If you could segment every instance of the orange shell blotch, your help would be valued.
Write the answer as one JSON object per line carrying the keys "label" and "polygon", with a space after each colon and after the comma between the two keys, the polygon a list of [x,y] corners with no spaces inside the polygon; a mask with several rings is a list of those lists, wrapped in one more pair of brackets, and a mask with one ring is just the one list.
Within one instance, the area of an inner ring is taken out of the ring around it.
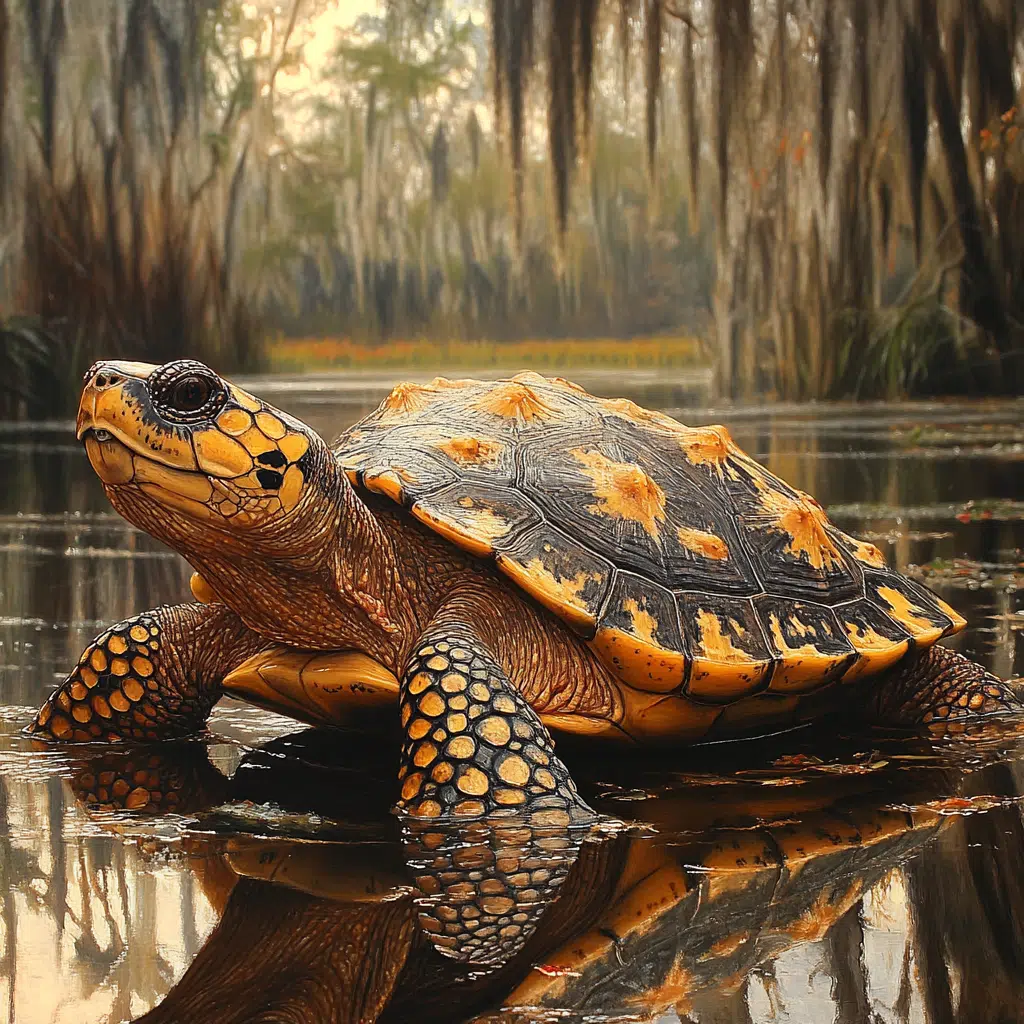
{"label": "orange shell blotch", "polygon": [[402,469],[383,468],[378,471],[370,471],[364,474],[363,482],[365,487],[373,492],[381,494],[398,503],[403,503],[403,480],[408,479],[408,475]]}
{"label": "orange shell blotch", "polygon": [[409,413],[421,411],[428,403],[428,397],[430,389],[422,385],[408,382],[403,382],[396,385],[383,403],[383,408],[391,412]]}
{"label": "orange shell blotch", "polygon": [[453,437],[437,446],[442,451],[453,461],[461,465],[484,465],[491,466],[495,465],[502,446],[497,442],[492,440],[472,437]]}
{"label": "orange shell blotch", "polygon": [[883,569],[888,567],[886,559],[882,551],[873,544],[850,537],[849,540],[855,556],[858,560],[870,566]]}
{"label": "orange shell blotch", "polygon": [[911,602],[906,596],[896,589],[888,587],[880,587],[877,591],[878,596],[889,605],[891,616],[910,633],[918,644],[929,645],[937,641],[944,633],[944,628],[928,619],[923,610]]}
{"label": "orange shell blotch", "polygon": [[617,463],[599,452],[574,449],[570,453],[580,465],[583,473],[592,480],[594,493],[599,500],[598,504],[590,507],[591,512],[640,523],[649,535],[658,536],[659,524],[665,521],[665,494],[661,487],[638,466],[632,463]]}
{"label": "orange shell blotch", "polygon": [[794,499],[778,491],[768,490],[762,494],[762,507],[765,515],[771,521],[766,525],[789,536],[786,550],[797,559],[806,554],[809,565],[818,570],[828,570],[843,564],[842,556],[825,529],[827,520],[820,506],[807,500]]}
{"label": "orange shell blotch", "polygon": [[663,413],[647,409],[628,399],[601,399],[602,406],[612,414],[633,423],[659,428],[673,433],[686,429],[682,424]]}
{"label": "orange shell blotch", "polygon": [[590,394],[581,386],[572,381],[562,377],[548,378],[548,383],[555,384],[580,394],[586,395]]}
{"label": "orange shell blotch", "polygon": [[[828,681],[833,670],[851,657],[849,653],[825,654],[817,648],[812,639],[807,642],[795,645],[788,642],[778,617],[773,614],[769,619],[770,635],[781,658],[771,680],[771,691],[776,692],[799,692],[814,689],[816,685]],[[794,617],[790,623],[796,635],[813,637],[814,632]]]}
{"label": "orange shell blotch", "polygon": [[[699,639],[694,646],[693,655],[694,659],[687,692],[695,698],[720,703],[728,703],[755,692],[771,667],[771,660],[758,658],[735,644],[729,631],[723,627],[723,619],[712,610],[700,609],[696,615]],[[726,620],[736,635],[743,636],[742,624],[730,618]]]}
{"label": "orange shell blotch", "polygon": [[472,509],[457,516],[438,511],[418,503],[411,510],[414,516],[441,536],[478,557],[487,557],[493,553],[493,542],[506,535],[512,526],[489,508]]}
{"label": "orange shell blotch", "polygon": [[737,451],[736,447],[726,428],[718,424],[705,427],[689,429],[683,436],[680,442],[687,458],[693,465],[706,465],[715,468],[721,467],[729,455]]}
{"label": "orange shell blotch", "polygon": [[713,560],[723,560],[729,558],[730,554],[728,546],[724,540],[713,534],[695,529],[680,527],[677,532],[678,541],[688,550],[705,558]]}
{"label": "orange shell blotch", "polygon": [[888,668],[905,655],[910,645],[910,639],[897,640],[881,635],[871,627],[848,621],[843,622],[849,640],[859,656],[858,661],[853,664],[844,675],[844,683],[862,677],[876,674]]}
{"label": "orange shell blotch", "polygon": [[554,409],[546,403],[534,389],[523,383],[513,381],[498,383],[474,403],[476,408],[504,419],[513,420],[523,423],[548,420],[554,415]]}

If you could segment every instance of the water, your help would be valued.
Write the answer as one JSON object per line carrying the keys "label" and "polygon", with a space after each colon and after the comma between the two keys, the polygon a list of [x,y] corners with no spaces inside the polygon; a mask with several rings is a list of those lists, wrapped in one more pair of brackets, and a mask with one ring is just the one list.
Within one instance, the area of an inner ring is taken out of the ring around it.
{"label": "water", "polygon": [[[586,798],[608,818],[600,828],[549,854],[551,870],[568,874],[524,954],[496,970],[468,971],[439,956],[420,931],[402,837],[390,814],[397,740],[390,736],[314,734],[269,713],[224,700],[214,713],[211,740],[142,754],[34,748],[18,731],[103,624],[186,595],[189,570],[181,560],[113,515],[67,423],[0,428],[0,692],[0,861],[3,883],[0,1013],[17,1023],[129,1021],[158,1006],[150,1020],[613,1021],[931,1021],[1020,1019],[1024,957],[1021,786],[1024,747],[1011,724],[940,747],[879,732],[837,737],[799,732],[765,741],[625,759],[561,744]],[[1021,673],[1023,504],[1024,402],[707,409],[705,380],[617,374],[579,378],[598,394],[622,394],[691,422],[727,422],[740,445],[825,504],[842,528],[871,539],[905,570],[925,580],[967,616],[971,627],[952,643],[1005,678]],[[250,381],[252,388],[330,435],[373,407],[391,382],[365,379]],[[87,809],[81,798],[104,772],[144,772],[176,799],[175,813],[114,813]]]}

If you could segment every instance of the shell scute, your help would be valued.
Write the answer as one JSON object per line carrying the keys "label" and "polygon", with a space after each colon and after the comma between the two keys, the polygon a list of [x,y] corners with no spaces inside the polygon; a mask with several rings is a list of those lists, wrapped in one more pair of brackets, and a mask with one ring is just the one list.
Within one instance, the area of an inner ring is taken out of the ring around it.
{"label": "shell scute", "polygon": [[858,654],[834,611],[829,607],[763,594],[753,600],[778,661],[770,683],[771,692],[802,693],[817,689],[838,678],[858,659]]}
{"label": "shell scute", "polygon": [[873,600],[862,599],[836,607],[836,614],[851,643],[858,654],[858,661],[852,665],[842,678],[846,683],[862,676],[874,674],[888,668],[907,653],[913,641],[911,634],[904,626],[888,614]]}
{"label": "shell scute", "polygon": [[400,504],[410,506],[425,495],[454,483],[460,478],[456,469],[447,458],[423,440],[423,432],[421,427],[394,427],[378,432],[364,430],[356,443],[343,447],[339,454],[339,461],[350,477],[368,489],[387,496]]}
{"label": "shell scute", "polygon": [[671,592],[635,574],[618,572],[592,644],[602,658],[615,669],[620,678],[636,689],[658,693],[667,693],[681,688],[685,680],[688,664],[674,596]]}
{"label": "shell scute", "polygon": [[774,664],[774,656],[765,638],[753,601],[713,595],[689,593],[677,596],[680,618],[685,630],[685,638],[692,662],[685,691],[688,696],[701,703],[729,703],[757,692],[766,686]]}
{"label": "shell scute", "polygon": [[506,549],[515,535],[530,524],[539,525],[542,517],[525,496],[509,489],[491,484],[478,484],[468,494],[464,482],[460,481],[430,495],[429,502],[415,504],[411,509],[414,515],[443,536],[472,553],[482,557],[492,555],[497,548]]}
{"label": "shell scute", "polygon": [[927,646],[963,628],[966,621],[935,595],[911,579],[901,576],[894,572],[878,572],[870,570],[865,573],[865,584],[867,595],[894,620],[906,629],[917,645]]}
{"label": "shell scute", "polygon": [[820,506],[792,488],[776,486],[774,480],[770,487],[736,496],[738,515],[755,571],[765,590],[792,597],[832,604],[852,599],[862,593],[862,568],[843,546]]}
{"label": "shell scute", "polygon": [[593,635],[603,603],[612,583],[614,568],[612,563],[572,540],[565,534],[546,522],[521,534],[504,550],[498,554],[498,566],[525,590],[584,635]]}

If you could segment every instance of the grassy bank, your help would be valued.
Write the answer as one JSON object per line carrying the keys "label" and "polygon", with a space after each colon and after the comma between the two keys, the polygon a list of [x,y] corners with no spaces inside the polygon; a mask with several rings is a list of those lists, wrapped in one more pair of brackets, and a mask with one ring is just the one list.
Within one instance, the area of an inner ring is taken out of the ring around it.
{"label": "grassy bank", "polygon": [[410,340],[374,345],[342,338],[304,339],[281,339],[268,343],[268,354],[271,371],[290,372],[323,369],[417,368],[500,369],[516,370],[528,368],[544,371],[585,367],[634,369],[655,368],[687,368],[707,365],[701,341],[694,337],[657,336],[631,339],[577,339],[527,340],[511,342]]}

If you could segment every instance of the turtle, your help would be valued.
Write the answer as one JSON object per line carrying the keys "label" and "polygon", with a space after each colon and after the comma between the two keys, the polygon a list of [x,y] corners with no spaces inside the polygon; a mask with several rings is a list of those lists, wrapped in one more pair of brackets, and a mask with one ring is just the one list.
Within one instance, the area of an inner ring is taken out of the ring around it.
{"label": "turtle", "polygon": [[402,731],[396,810],[423,818],[516,816],[534,828],[560,828],[592,814],[554,748],[552,732],[640,747],[719,740],[793,727],[836,712],[888,726],[962,728],[968,719],[1019,709],[1014,690],[976,663],[937,642],[961,629],[966,621],[928,588],[889,567],[879,548],[839,531],[816,500],[785,482],[740,449],[723,426],[690,427],[624,399],[599,398],[566,380],[527,372],[496,381],[448,380],[398,384],[376,409],[329,445],[313,429],[192,359],[162,364],[104,360],[86,372],[76,431],[113,507],[128,521],[181,553],[193,568],[193,601],[143,612],[99,634],[27,727],[37,737],[66,742],[158,741],[201,731],[214,702],[228,692],[310,722],[335,725],[364,710],[397,709]]}

